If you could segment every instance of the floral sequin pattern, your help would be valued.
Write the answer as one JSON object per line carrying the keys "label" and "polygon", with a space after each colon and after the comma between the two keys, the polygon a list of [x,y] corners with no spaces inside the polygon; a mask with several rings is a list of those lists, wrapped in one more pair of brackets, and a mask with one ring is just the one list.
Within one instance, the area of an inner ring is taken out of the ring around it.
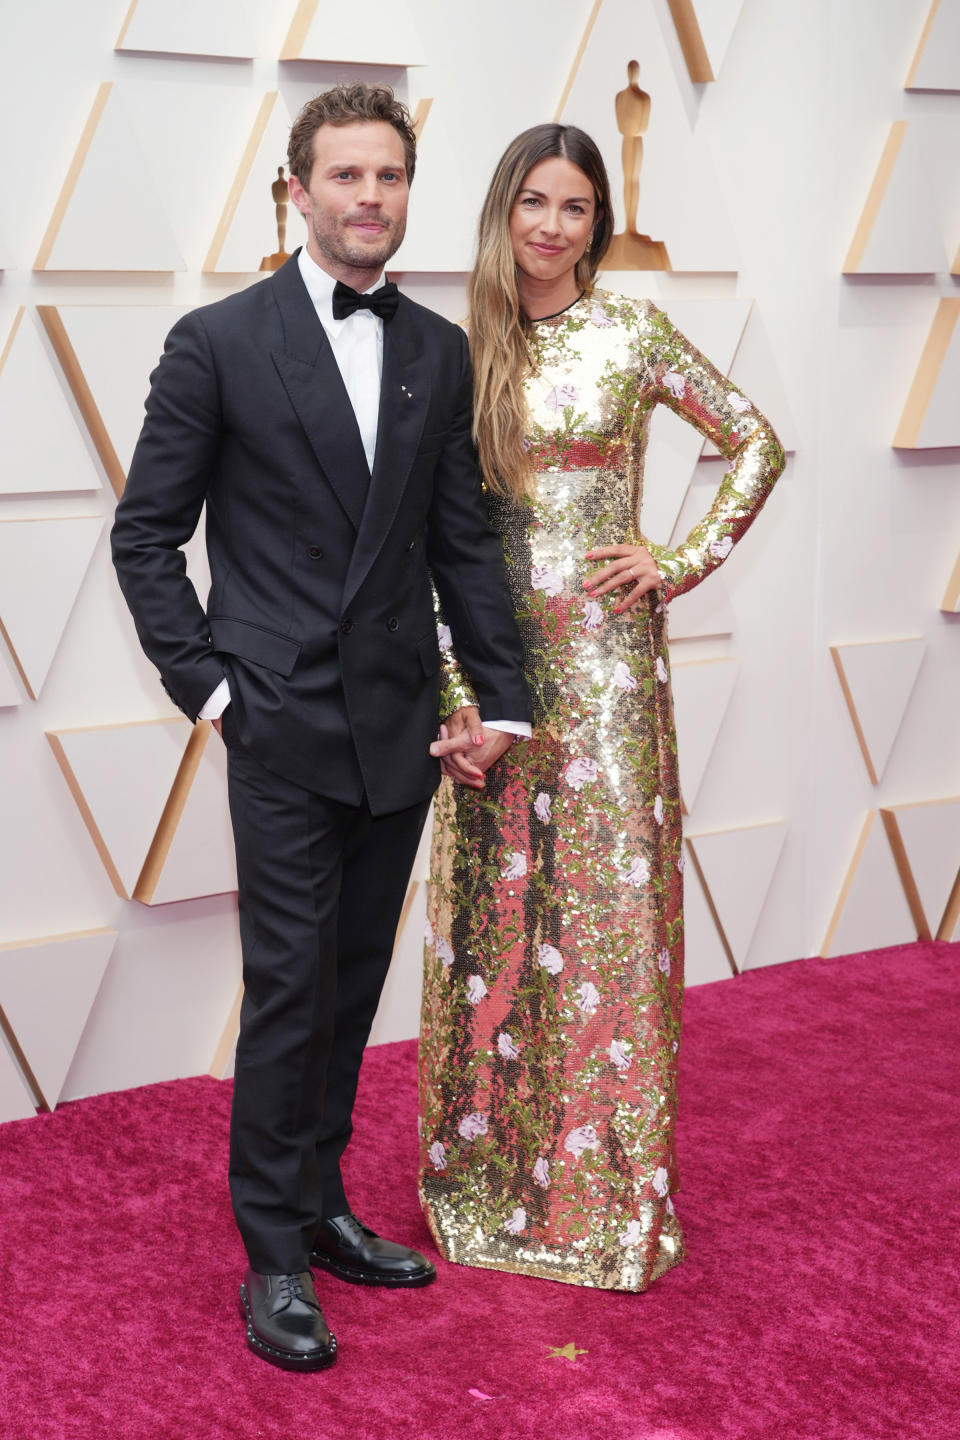
{"label": "floral sequin pattern", "polygon": [[[436,802],[420,1051],[421,1199],[438,1247],[453,1261],[601,1287],[640,1290],[683,1257],[683,1240],[671,1197],[678,1188],[674,1135],[683,974],[681,814],[664,605],[719,566],[752,521],[783,466],[783,451],[766,421],[652,305],[596,291],[561,316],[533,327],[527,396],[537,492],[528,504],[491,497],[491,521],[503,536],[508,575],[534,701],[535,738],[514,744],[480,793],[443,783]],[[715,444],[729,464],[709,513],[675,551],[649,544],[665,583],[628,616],[614,614],[615,597],[589,598],[582,589],[587,549],[626,541],[640,542],[643,468],[650,412],[657,403],[669,405]],[[444,651],[449,709],[470,697],[470,686],[449,646]]]}

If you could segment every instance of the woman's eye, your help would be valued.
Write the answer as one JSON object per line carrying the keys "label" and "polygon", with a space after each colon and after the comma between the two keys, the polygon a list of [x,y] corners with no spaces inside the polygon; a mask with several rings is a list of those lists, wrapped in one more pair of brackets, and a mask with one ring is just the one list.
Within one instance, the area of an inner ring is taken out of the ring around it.
{"label": "woman's eye", "polygon": [[572,213],[578,216],[582,216],[586,213],[583,207],[572,203],[568,208]]}

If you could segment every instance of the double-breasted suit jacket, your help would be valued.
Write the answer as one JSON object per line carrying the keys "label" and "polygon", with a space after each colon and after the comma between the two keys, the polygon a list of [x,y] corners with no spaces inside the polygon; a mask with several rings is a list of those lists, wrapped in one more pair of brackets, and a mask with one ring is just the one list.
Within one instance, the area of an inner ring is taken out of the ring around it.
{"label": "double-breasted suit jacket", "polygon": [[[364,794],[375,816],[416,804],[435,789],[440,769],[427,750],[437,728],[440,666],[430,575],[487,718],[530,718],[520,647],[505,584],[501,543],[488,527],[471,432],[471,378],[466,339],[457,327],[401,295],[397,314],[385,325],[377,449],[371,475],[341,374],[294,257],[271,278],[184,317],[173,329],[153,378],[144,424],[111,536],[115,565],[141,641],[175,703],[193,719],[225,675],[231,684],[233,730],[240,741],[267,769],[329,798],[356,805]],[[205,609],[187,578],[181,547],[194,532],[204,504],[212,586]]]}

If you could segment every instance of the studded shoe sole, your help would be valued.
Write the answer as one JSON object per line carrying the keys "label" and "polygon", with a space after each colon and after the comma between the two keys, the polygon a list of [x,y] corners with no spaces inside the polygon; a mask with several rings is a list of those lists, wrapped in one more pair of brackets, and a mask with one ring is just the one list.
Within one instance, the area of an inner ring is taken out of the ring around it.
{"label": "studded shoe sole", "polygon": [[245,1285],[240,1285],[240,1313],[246,1324],[246,1337],[249,1348],[258,1356],[273,1365],[291,1371],[314,1372],[331,1366],[337,1360],[337,1340],[331,1333],[329,1346],[302,1355],[272,1346],[259,1336],[253,1326],[252,1312]]}
{"label": "studded shoe sole", "polygon": [[314,1250],[311,1256],[311,1264],[349,1283],[392,1288],[420,1288],[432,1283],[436,1277],[436,1268],[429,1260],[418,1270],[397,1275],[358,1267],[353,1267],[322,1251]]}

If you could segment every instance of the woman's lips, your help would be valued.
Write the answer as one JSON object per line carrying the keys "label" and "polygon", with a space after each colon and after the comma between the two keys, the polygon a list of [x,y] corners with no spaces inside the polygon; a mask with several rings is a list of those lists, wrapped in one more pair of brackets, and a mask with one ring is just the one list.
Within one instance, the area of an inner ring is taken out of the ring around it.
{"label": "woman's lips", "polygon": [[543,255],[548,256],[552,256],[562,252],[563,247],[557,246],[551,246],[536,242],[531,242],[531,248]]}

